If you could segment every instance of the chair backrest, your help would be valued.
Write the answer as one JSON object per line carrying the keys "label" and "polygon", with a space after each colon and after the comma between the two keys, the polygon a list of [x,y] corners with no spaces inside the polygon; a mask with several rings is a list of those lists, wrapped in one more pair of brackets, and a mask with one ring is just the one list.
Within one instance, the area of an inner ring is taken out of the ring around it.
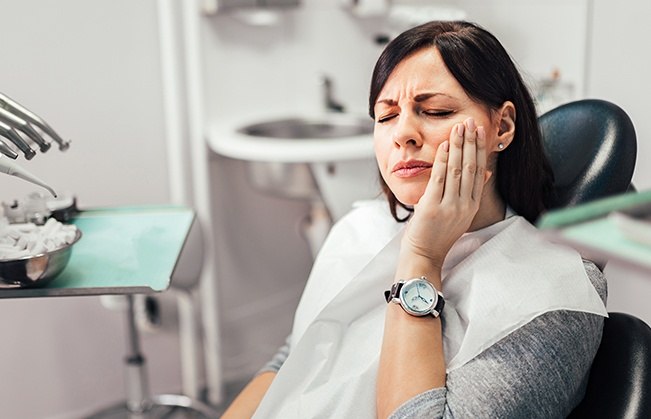
{"label": "chair backrest", "polygon": [[609,313],[609,318],[605,319],[603,338],[591,368],[585,397],[568,418],[583,418],[597,419],[602,418],[633,419],[651,418],[651,328],[643,321],[631,315],[622,313]]}
{"label": "chair backrest", "polygon": [[635,131],[629,116],[618,106],[604,100],[586,99],[562,105],[544,114],[539,118],[545,151],[551,163],[555,178],[556,199],[551,208],[565,207],[616,194],[626,192],[629,188],[635,164],[637,148]]}
{"label": "chair backrest", "polygon": [[[603,100],[585,99],[562,105],[546,113],[539,118],[544,146],[554,172],[556,198],[551,207],[556,208],[571,206],[611,195],[623,193],[631,188],[631,180],[635,165],[637,148],[635,131],[632,122],[625,112],[618,106]],[[628,314],[610,313],[610,318],[605,320],[603,338],[590,371],[585,397],[569,417],[573,419],[580,418],[651,418],[651,328],[641,320]]]}

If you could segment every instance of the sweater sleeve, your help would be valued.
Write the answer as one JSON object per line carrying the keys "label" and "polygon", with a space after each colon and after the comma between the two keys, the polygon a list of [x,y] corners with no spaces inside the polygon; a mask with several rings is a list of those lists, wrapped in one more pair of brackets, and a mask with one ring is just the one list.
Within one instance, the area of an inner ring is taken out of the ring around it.
{"label": "sweater sleeve", "polygon": [[[446,387],[433,389],[420,394],[404,403],[391,415],[390,419],[415,418],[438,418],[469,417],[502,418],[562,418],[567,416],[583,397],[591,364],[601,341],[603,318],[597,315],[581,312],[561,310],[545,313],[512,333],[463,366],[447,374]],[[605,303],[607,293],[605,278],[595,265],[586,261],[584,265],[589,278]]]}
{"label": "sweater sleeve", "polygon": [[277,372],[284,363],[289,355],[290,349],[290,345],[291,333],[286,339],[285,344],[278,349],[276,353],[255,375],[258,375],[264,372]]}

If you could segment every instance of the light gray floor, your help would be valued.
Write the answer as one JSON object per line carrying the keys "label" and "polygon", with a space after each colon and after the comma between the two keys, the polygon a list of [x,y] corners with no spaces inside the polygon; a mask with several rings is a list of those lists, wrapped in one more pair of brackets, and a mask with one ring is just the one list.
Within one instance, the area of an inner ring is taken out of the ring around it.
{"label": "light gray floor", "polygon": [[227,382],[224,386],[224,402],[218,406],[212,406],[215,411],[215,418],[209,417],[199,413],[190,411],[182,407],[155,406],[147,412],[148,413],[140,418],[133,417],[128,415],[124,407],[117,404],[113,406],[71,415],[66,415],[65,419],[218,419],[224,411],[249,381],[251,379],[247,378],[236,382]]}

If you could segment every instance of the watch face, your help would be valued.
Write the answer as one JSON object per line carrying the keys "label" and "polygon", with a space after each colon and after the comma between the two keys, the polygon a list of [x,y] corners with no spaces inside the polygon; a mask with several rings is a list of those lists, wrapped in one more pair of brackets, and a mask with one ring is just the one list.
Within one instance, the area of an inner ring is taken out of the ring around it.
{"label": "watch face", "polygon": [[421,315],[428,314],[435,305],[437,301],[438,296],[432,284],[426,280],[417,278],[407,281],[400,290],[401,300],[405,309],[409,312],[416,315]]}

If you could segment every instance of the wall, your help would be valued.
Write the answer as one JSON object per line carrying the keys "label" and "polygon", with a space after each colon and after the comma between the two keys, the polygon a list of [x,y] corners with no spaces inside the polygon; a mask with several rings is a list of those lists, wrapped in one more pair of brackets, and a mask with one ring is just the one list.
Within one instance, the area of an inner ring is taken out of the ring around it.
{"label": "wall", "polygon": [[[80,204],[89,206],[128,203],[164,202],[168,197],[166,178],[166,156],[163,140],[161,85],[158,52],[155,2],[151,0],[136,2],[67,1],[59,2],[43,0],[14,1],[3,0],[0,4],[5,21],[2,26],[4,59],[0,74],[3,92],[41,115],[63,136],[73,142],[71,148],[63,154],[53,147],[47,154],[39,154],[24,166],[60,190],[74,192],[79,198]],[[31,185],[3,176],[3,196],[21,196],[34,189]],[[93,182],[87,178],[89,167],[93,173]],[[135,187],[132,179],[140,181]]]}
{"label": "wall", "polygon": [[[0,90],[40,114],[65,138],[72,140],[71,148],[65,154],[54,148],[28,162],[21,158],[19,162],[60,191],[69,191],[78,196],[80,207],[167,203],[169,199],[163,117],[156,6],[155,0],[132,1],[64,0],[0,0],[2,52],[0,71]],[[125,348],[123,312],[106,309],[95,297],[0,300],[2,344],[0,348],[0,416],[4,418],[40,419],[107,405],[124,398],[122,359]],[[176,336],[163,334],[144,336],[154,391],[178,392],[180,377]],[[30,184],[7,176],[0,176],[0,200],[19,198],[36,189]]]}
{"label": "wall", "polygon": [[[647,70],[651,64],[651,59],[645,51],[645,41],[651,37],[651,29],[645,19],[651,12],[651,4],[642,0],[627,1],[624,5],[602,0],[594,0],[592,11],[593,21],[591,46],[589,51],[588,96],[608,99],[622,107],[631,117],[636,130],[638,141],[638,158],[633,180],[636,187],[640,190],[648,190],[651,186],[651,166],[645,163],[651,155],[651,121],[647,116],[648,110],[647,99],[651,94],[651,87]],[[609,282],[609,310],[633,313],[651,324],[651,308],[648,303],[648,297],[651,293],[651,284],[649,274],[619,263],[612,262],[605,268]]]}
{"label": "wall", "polygon": [[651,11],[651,3],[641,0],[629,0],[624,5],[602,0],[594,0],[591,12],[593,20],[589,53],[589,70],[587,74],[588,96],[608,99],[620,105],[630,116],[636,129],[638,140],[638,162],[634,176],[634,182],[637,188],[642,190],[651,188],[651,167],[643,162],[651,155],[651,120],[647,117],[648,109],[646,100],[651,94],[651,86],[647,69],[651,63],[651,57],[645,52],[644,43],[651,35],[651,29],[644,19]]}
{"label": "wall", "polygon": [[587,18],[586,10],[587,0],[578,0],[568,1],[556,0],[543,2],[530,0],[515,2],[504,0],[494,0],[487,2],[462,1],[455,2],[467,12],[469,20],[477,22],[492,32],[502,43],[519,67],[526,81],[534,88],[541,78],[548,78],[555,69],[559,71],[561,79],[573,86],[573,99],[582,96],[584,72],[584,54],[586,42]]}

